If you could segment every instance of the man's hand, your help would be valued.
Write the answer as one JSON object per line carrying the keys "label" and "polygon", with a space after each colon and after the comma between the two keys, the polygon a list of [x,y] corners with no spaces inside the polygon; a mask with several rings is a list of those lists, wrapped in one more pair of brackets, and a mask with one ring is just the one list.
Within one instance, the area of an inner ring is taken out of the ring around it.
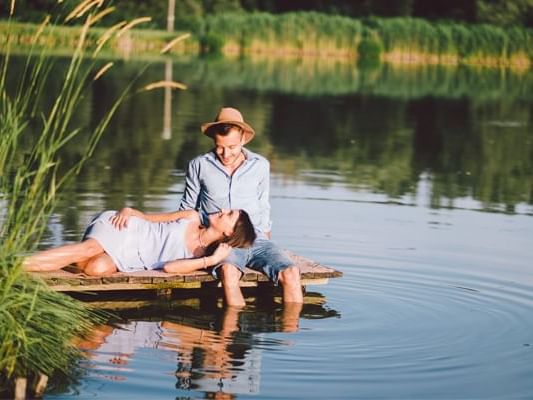
{"label": "man's hand", "polygon": [[143,217],[143,213],[135,209],[129,207],[125,207],[118,211],[114,216],[110,217],[110,220],[112,224],[116,229],[121,230],[127,227],[127,224],[130,217],[133,216]]}

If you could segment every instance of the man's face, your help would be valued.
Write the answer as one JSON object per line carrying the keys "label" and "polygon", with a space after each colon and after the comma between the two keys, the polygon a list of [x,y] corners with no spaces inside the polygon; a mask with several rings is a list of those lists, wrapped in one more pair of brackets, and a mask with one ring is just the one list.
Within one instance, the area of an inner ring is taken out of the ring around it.
{"label": "man's face", "polygon": [[230,130],[227,135],[214,135],[215,152],[217,156],[221,163],[225,166],[229,166],[233,165],[240,156],[242,151],[242,147],[244,143],[244,136],[239,129],[235,128]]}

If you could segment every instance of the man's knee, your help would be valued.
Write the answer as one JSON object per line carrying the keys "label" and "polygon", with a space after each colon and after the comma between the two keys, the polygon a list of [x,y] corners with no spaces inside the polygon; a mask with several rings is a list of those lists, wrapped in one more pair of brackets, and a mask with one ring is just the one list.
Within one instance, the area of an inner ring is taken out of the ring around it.
{"label": "man's knee", "polygon": [[220,276],[223,283],[232,284],[238,283],[242,275],[242,273],[237,267],[232,264],[223,264],[220,268]]}
{"label": "man's knee", "polygon": [[299,268],[295,266],[292,266],[285,269],[279,273],[279,280],[282,285],[289,284],[300,284],[300,273]]}

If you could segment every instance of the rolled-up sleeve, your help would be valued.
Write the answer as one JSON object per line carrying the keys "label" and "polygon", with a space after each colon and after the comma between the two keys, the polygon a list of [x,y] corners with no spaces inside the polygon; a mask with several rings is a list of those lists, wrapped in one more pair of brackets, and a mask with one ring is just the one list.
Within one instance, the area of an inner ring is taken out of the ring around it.
{"label": "rolled-up sleeve", "polygon": [[270,232],[272,227],[271,214],[271,209],[269,197],[270,187],[270,165],[268,161],[264,160],[263,164],[262,173],[258,186],[258,198],[260,213],[260,221],[257,228],[262,232]]}
{"label": "rolled-up sleeve", "polygon": [[183,195],[179,206],[179,210],[198,209],[199,198],[201,186],[200,179],[200,164],[196,158],[189,163],[187,172],[185,180],[185,187]]}

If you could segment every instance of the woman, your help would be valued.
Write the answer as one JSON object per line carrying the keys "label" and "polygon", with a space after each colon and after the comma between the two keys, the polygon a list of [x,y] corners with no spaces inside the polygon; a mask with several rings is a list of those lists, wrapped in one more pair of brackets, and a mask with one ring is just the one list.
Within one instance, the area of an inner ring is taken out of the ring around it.
{"label": "woman", "polygon": [[243,210],[223,210],[207,216],[205,227],[201,221],[200,214],[192,210],[155,214],[145,214],[138,210],[127,207],[119,211],[105,211],[95,218],[87,228],[82,242],[63,246],[39,252],[25,259],[23,264],[26,271],[49,271],[58,270],[71,264],[76,264],[88,275],[102,276],[118,272],[133,272],[143,270],[161,269],[170,273],[188,273],[218,264],[228,255],[232,247],[247,247],[252,244],[256,236],[253,225],[247,213]]}

